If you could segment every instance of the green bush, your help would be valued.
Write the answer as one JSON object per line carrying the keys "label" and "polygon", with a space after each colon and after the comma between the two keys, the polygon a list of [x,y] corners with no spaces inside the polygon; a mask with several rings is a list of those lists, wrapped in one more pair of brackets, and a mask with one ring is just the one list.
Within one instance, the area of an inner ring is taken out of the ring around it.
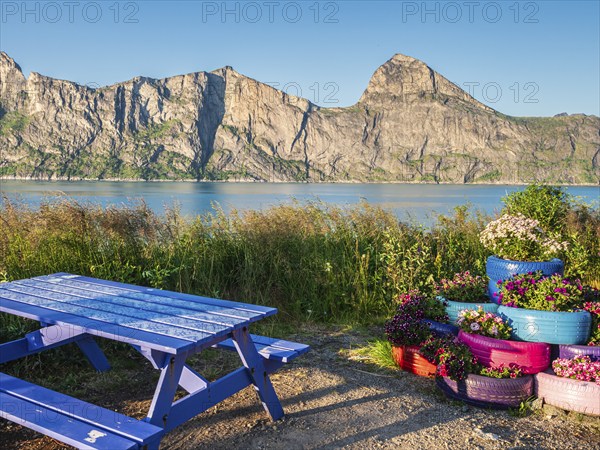
{"label": "green bush", "polygon": [[505,206],[502,212],[512,215],[522,214],[526,217],[537,220],[542,228],[545,232],[562,234],[565,226],[565,221],[570,208],[570,203],[571,197],[565,192],[564,188],[546,185],[533,184],[528,186],[522,191],[514,192],[506,195],[502,199]]}

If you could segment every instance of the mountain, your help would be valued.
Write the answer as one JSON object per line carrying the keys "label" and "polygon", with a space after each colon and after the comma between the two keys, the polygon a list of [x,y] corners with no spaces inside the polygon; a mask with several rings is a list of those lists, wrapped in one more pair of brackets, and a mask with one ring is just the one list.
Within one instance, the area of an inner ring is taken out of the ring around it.
{"label": "mountain", "polygon": [[358,103],[347,108],[322,108],[302,98],[294,97],[236,72],[231,67],[160,79],[137,77],[129,81],[95,89],[31,72],[27,79],[18,64],[5,53],[0,53],[0,176],[42,179],[165,179],[293,181],[420,181],[461,183],[482,182],[495,183],[540,182],[576,184],[600,182],[600,118],[581,114],[541,118],[522,118],[506,116],[473,99],[470,95],[417,59],[397,54],[376,70]]}

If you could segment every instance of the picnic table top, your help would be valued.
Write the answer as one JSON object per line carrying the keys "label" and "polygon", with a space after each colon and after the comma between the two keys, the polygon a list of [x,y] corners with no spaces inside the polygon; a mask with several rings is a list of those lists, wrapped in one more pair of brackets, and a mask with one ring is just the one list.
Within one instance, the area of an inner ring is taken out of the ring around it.
{"label": "picnic table top", "polygon": [[108,281],[65,273],[37,277],[0,284],[0,311],[36,320],[44,323],[67,326],[75,331],[83,331],[90,334],[166,352],[176,354],[213,342],[219,337],[225,337],[234,330],[247,326],[251,323],[275,314],[278,309],[269,307],[222,300]]}

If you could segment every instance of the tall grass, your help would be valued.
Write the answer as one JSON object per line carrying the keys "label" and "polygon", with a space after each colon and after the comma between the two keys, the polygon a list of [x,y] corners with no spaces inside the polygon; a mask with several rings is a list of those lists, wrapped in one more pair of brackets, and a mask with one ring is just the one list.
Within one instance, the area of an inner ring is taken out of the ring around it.
{"label": "tall grass", "polygon": [[[393,214],[365,203],[348,209],[317,202],[277,206],[264,211],[234,212],[227,215],[219,210],[186,221],[175,208],[158,217],[143,203],[130,206],[104,208],[67,199],[44,203],[35,209],[5,198],[0,205],[0,282],[62,271],[125,282],[279,307],[278,319],[289,322],[308,321],[369,324],[380,322],[392,313],[397,292],[412,288],[431,289],[432,280],[468,269],[477,274],[484,274],[487,254],[479,242],[478,235],[488,218],[470,212],[467,207],[458,207],[452,216],[441,216],[431,229],[399,222]],[[572,256],[573,264],[590,282],[599,283],[599,212],[582,206],[571,212],[566,226],[579,236],[581,250]],[[0,326],[8,325],[6,316],[0,316]]]}

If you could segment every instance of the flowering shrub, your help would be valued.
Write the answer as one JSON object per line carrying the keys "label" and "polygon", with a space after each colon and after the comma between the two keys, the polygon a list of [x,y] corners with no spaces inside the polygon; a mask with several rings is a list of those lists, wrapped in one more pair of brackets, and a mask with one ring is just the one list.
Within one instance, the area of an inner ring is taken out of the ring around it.
{"label": "flowering shrub", "polygon": [[452,279],[443,279],[434,285],[435,292],[446,299],[454,301],[471,303],[486,302],[488,301],[487,291],[488,277],[476,276],[471,275],[469,271],[465,272],[455,274]]}
{"label": "flowering shrub", "polygon": [[502,364],[495,368],[487,368],[485,367],[481,369],[480,374],[481,375],[493,378],[515,378],[523,376],[523,372],[520,366],[514,363],[510,363],[507,367],[506,365]]}
{"label": "flowering shrub", "polygon": [[600,290],[585,286],[583,295],[584,299],[583,309],[591,313],[592,319],[592,326],[591,335],[587,345],[600,345]]}
{"label": "flowering shrub", "polygon": [[459,313],[459,317],[456,323],[463,331],[499,339],[509,339],[512,328],[502,320],[502,318],[495,314],[487,312],[485,313],[481,307],[477,310],[463,310]]}
{"label": "flowering shrub", "polygon": [[503,305],[545,311],[571,311],[583,306],[583,286],[579,280],[571,280],[560,275],[544,276],[540,271],[516,275],[509,279],[498,282],[500,289],[498,298]]}
{"label": "flowering shrub", "polygon": [[422,299],[417,296],[408,294],[397,308],[396,315],[385,324],[385,331],[388,339],[394,346],[402,346],[419,345],[430,336],[429,326],[421,320],[425,318]]}
{"label": "flowering shrub", "polygon": [[485,247],[499,257],[504,259],[526,261],[544,261],[560,255],[569,248],[567,242],[560,242],[549,236],[541,229],[537,220],[529,218],[520,213],[515,215],[505,214],[498,219],[489,223],[480,234],[480,241]]}
{"label": "flowering shrub", "polygon": [[597,382],[596,384],[600,385],[600,361],[592,361],[589,356],[579,356],[571,359],[563,359],[559,358],[553,361],[552,367],[556,375],[562,377],[574,379],[581,381]]}
{"label": "flowering shrub", "polygon": [[449,318],[445,309],[447,302],[430,296],[426,296],[417,290],[412,290],[407,293],[401,294],[397,297],[396,301],[401,304],[408,302],[415,301],[420,303],[424,318],[444,323],[449,323]]}
{"label": "flowering shrub", "polygon": [[479,366],[476,357],[473,356],[468,346],[462,343],[458,342],[452,337],[429,338],[420,348],[419,353],[430,362],[436,364],[436,375],[449,378],[456,381],[463,380],[468,374],[479,370]]}

